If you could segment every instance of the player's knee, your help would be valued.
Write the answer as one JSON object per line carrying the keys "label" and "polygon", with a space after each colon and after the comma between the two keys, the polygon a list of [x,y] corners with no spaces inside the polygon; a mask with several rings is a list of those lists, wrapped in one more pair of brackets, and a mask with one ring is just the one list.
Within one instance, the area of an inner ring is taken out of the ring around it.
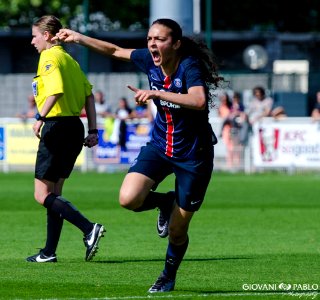
{"label": "player's knee", "polygon": [[187,238],[187,234],[181,235],[175,235],[169,232],[169,239],[170,243],[174,244],[175,245],[181,245],[185,243],[188,237]]}
{"label": "player's knee", "polygon": [[171,243],[178,245],[183,244],[186,240],[188,235],[187,230],[187,229],[182,228],[178,228],[174,226],[170,225],[172,226],[169,225],[169,239]]}
{"label": "player's knee", "polygon": [[136,208],[134,202],[134,200],[130,194],[125,191],[121,190],[120,193],[119,198],[119,202],[122,207],[127,209],[130,210],[134,210]]}

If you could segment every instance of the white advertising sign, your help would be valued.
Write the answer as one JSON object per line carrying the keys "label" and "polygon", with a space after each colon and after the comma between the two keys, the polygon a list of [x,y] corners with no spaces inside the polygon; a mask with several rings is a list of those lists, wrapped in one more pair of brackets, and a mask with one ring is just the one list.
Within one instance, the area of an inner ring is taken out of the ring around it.
{"label": "white advertising sign", "polygon": [[320,167],[320,122],[312,122],[310,119],[310,122],[302,123],[296,122],[298,123],[275,121],[265,122],[255,125],[253,129],[253,164],[257,167],[305,167],[307,168]]}

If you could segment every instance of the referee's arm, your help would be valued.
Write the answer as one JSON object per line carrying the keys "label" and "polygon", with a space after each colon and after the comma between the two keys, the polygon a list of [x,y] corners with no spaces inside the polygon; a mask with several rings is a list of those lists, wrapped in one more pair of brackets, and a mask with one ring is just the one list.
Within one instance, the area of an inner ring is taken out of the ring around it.
{"label": "referee's arm", "polygon": [[90,95],[86,97],[85,108],[88,121],[88,129],[90,130],[95,129],[97,128],[96,119],[96,114],[94,98],[93,94],[90,94]]}

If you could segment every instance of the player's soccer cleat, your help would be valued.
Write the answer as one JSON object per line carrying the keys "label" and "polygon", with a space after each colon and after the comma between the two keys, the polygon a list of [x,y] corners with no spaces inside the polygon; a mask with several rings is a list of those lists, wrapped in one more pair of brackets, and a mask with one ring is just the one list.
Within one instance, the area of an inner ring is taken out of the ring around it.
{"label": "player's soccer cleat", "polygon": [[165,213],[161,210],[160,209],[157,221],[157,227],[158,235],[162,238],[164,238],[168,236],[168,232],[169,220],[168,216],[165,216]]}
{"label": "player's soccer cleat", "polygon": [[106,231],[103,225],[95,223],[93,229],[89,235],[84,236],[83,240],[86,247],[87,248],[86,253],[85,259],[86,261],[90,261],[96,253],[98,249],[98,244],[101,238],[101,237],[105,236],[102,234]]}
{"label": "player's soccer cleat", "polygon": [[173,280],[167,277],[162,273],[161,274],[156,281],[150,288],[150,289],[147,291],[151,293],[162,292],[169,292],[174,290],[175,282],[175,280]]}
{"label": "player's soccer cleat", "polygon": [[165,208],[159,209],[159,213],[157,221],[157,229],[158,235],[162,238],[163,238],[167,237],[169,232],[168,231],[170,217],[173,205],[175,198],[175,192],[173,191],[168,192],[168,194],[171,198],[172,196],[172,203],[168,203],[170,204]]}
{"label": "player's soccer cleat", "polygon": [[56,254],[55,254],[48,256],[44,255],[41,248],[38,254],[36,254],[32,256],[26,258],[26,261],[29,262],[44,263],[57,262],[57,259]]}

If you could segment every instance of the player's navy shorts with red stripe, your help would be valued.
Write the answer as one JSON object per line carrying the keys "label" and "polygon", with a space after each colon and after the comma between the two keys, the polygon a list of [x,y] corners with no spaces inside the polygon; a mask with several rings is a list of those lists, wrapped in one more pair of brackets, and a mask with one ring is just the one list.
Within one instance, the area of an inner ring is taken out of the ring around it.
{"label": "player's navy shorts with red stripe", "polygon": [[142,148],[138,156],[133,163],[128,172],[136,172],[144,175],[155,181],[154,190],[155,190],[159,183],[163,181],[170,174],[174,173],[176,178],[175,187],[177,205],[187,211],[193,212],[198,210],[203,202],[206,191],[211,178],[213,167],[213,160],[214,156],[213,147],[204,151],[197,153],[196,157],[192,159],[179,160],[171,158],[162,153],[150,143],[146,143],[148,144]]}
{"label": "player's navy shorts with red stripe", "polygon": [[54,118],[47,118],[41,132],[41,138],[39,144],[35,168],[35,178],[40,179],[44,179],[53,182],[57,182],[61,178],[68,178],[73,169],[76,160],[83,146],[84,134],[84,126],[79,117],[56,117]]}

